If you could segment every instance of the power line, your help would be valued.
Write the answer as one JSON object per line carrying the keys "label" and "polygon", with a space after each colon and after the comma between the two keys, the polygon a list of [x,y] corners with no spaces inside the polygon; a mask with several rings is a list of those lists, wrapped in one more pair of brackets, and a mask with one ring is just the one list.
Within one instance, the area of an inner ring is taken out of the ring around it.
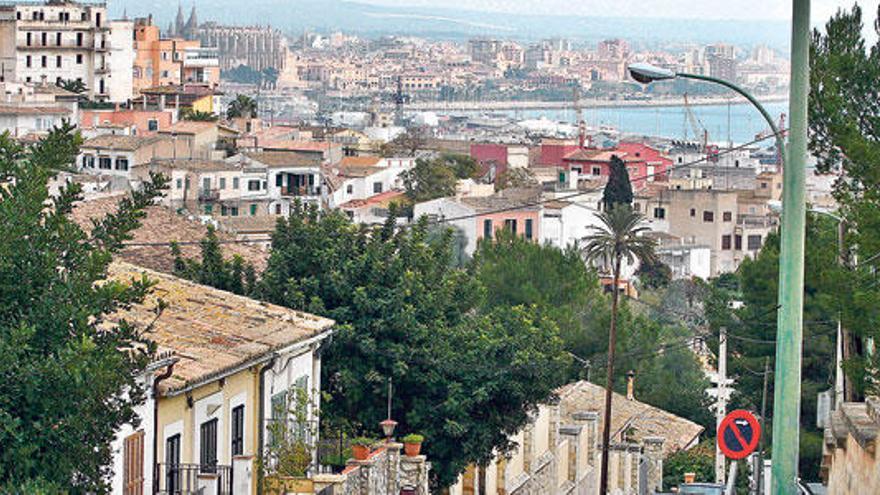
{"label": "power line", "polygon": [[[517,210],[530,207],[542,205],[546,203],[566,200],[600,191],[605,186],[598,186],[573,193],[556,197],[551,199],[544,199],[526,202],[516,205],[455,217],[437,219],[428,222],[429,225],[448,223]],[[630,180],[634,182],[643,181],[658,176],[665,175],[672,171],[706,162],[708,162],[708,157],[703,157],[691,161],[675,165],[660,172],[653,172]],[[715,156],[719,157],[748,148],[756,144],[771,138],[775,138],[776,134],[770,134],[740,145],[720,151]],[[244,244],[270,242],[272,237],[262,238],[216,240],[220,244]],[[170,246],[172,242],[147,242],[123,243],[123,247],[147,247]],[[198,245],[202,241],[184,241],[175,243],[181,245]],[[403,230],[417,224],[400,225]],[[788,129],[782,129],[779,134],[784,134]]]}

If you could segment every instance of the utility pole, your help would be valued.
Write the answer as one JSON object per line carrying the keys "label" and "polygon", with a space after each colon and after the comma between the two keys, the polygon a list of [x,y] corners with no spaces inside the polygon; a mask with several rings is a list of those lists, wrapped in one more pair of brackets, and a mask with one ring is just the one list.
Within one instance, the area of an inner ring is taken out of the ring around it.
{"label": "utility pole", "polygon": [[[756,495],[763,495],[764,467],[764,441],[766,434],[762,434],[759,438],[759,443],[757,459],[756,480]],[[765,357],[762,398],[761,407],[761,427],[762,431],[766,432],[766,410],[768,390],[768,383],[770,371],[769,368],[769,357]]]}
{"label": "utility pole", "polygon": [[[726,415],[727,395],[726,391],[727,373],[727,331],[726,327],[721,327],[719,333],[718,368],[718,375],[716,409],[716,431],[717,431]],[[721,451],[718,442],[716,442],[715,482],[721,484],[725,484],[725,476],[726,460],[725,456]]]}
{"label": "utility pole", "polygon": [[783,185],[783,205],[779,270],[776,358],[774,382],[774,416],[772,436],[772,495],[794,495],[798,492],[797,483],[799,452],[799,433],[801,382],[804,269],[805,215],[805,174],[808,154],[807,145],[808,117],[810,26],[810,0],[793,0],[791,47],[790,122],[788,153],[784,160]]}

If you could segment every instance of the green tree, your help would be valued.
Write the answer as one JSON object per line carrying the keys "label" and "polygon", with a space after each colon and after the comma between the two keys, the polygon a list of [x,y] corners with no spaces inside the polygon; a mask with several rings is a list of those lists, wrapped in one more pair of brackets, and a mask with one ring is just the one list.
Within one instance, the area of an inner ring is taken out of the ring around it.
{"label": "green tree", "polygon": [[612,210],[615,205],[631,205],[634,197],[628,171],[623,160],[615,155],[613,155],[610,164],[610,173],[609,178],[604,190],[602,202],[606,211]]}
{"label": "green tree", "polygon": [[121,424],[137,422],[132,408],[142,400],[144,391],[135,377],[144,370],[154,346],[142,336],[142,330],[124,322],[112,325],[105,317],[119,308],[141,301],[151,286],[147,279],[104,283],[111,258],[143,218],[143,208],[151,203],[166,181],[156,177],[121,202],[117,212],[95,221],[91,233],[85,233],[68,216],[79,197],[80,187],[74,184],[64,186],[58,195],[50,198],[47,185],[58,165],[66,163],[71,151],[60,137],[71,135],[55,129],[48,138],[15,160],[0,162],[1,175],[6,178],[0,192],[0,288],[0,404],[0,486],[19,493],[104,492],[109,488],[112,440]]}
{"label": "green tree", "polygon": [[642,262],[636,272],[636,275],[645,287],[651,289],[664,288],[668,286],[672,280],[672,273],[671,268],[660,260]]}
{"label": "green tree", "polygon": [[60,126],[55,126],[49,131],[48,135],[33,145],[29,147],[28,151],[31,161],[54,171],[73,171],[77,155],[79,154],[79,148],[84,140],[74,124],[65,119]]}
{"label": "green tree", "polygon": [[260,72],[261,80],[262,85],[267,88],[275,88],[280,74],[278,70],[274,67],[266,67]]}
{"label": "green tree", "polygon": [[389,142],[379,147],[379,154],[384,157],[389,157],[404,156],[411,157],[415,156],[416,152],[425,147],[427,140],[424,129],[412,128],[399,135]]}
{"label": "green tree", "polygon": [[206,237],[200,241],[201,253],[201,260],[184,259],[178,244],[172,242],[171,249],[174,259],[174,275],[227,291],[242,295],[251,293],[256,283],[256,276],[254,268],[251,264],[245,262],[241,256],[236,255],[230,261],[224,258],[215,229],[209,225]]}
{"label": "green tree", "polygon": [[495,185],[495,190],[498,191],[510,188],[517,188],[534,187],[540,185],[533,173],[528,168],[510,168],[496,178]]}
{"label": "green tree", "polygon": [[[818,157],[818,171],[839,175],[834,187],[834,196],[840,206],[838,213],[843,216],[847,227],[846,246],[850,266],[856,254],[861,262],[850,270],[850,279],[868,282],[848,284],[835,293],[835,301],[843,315],[844,328],[855,338],[845,338],[846,368],[854,386],[847,389],[847,400],[855,400],[861,392],[879,393],[876,370],[880,370],[880,357],[861,352],[860,344],[869,338],[880,339],[876,301],[878,297],[874,276],[880,259],[880,206],[880,110],[877,106],[876,88],[880,85],[880,42],[869,46],[863,37],[861,8],[856,4],[850,11],[841,10],[827,22],[824,32],[814,31],[811,48],[811,91],[809,100],[810,140],[811,151]],[[880,26],[880,18],[874,25]]]}
{"label": "green tree", "polygon": [[58,87],[60,87],[65,90],[78,94],[84,93],[87,89],[86,85],[82,80],[74,79],[62,79],[56,83]]}
{"label": "green tree", "polygon": [[624,261],[631,263],[637,260],[644,262],[654,260],[654,240],[640,235],[649,229],[639,226],[643,219],[642,215],[632,210],[628,205],[612,204],[611,209],[598,215],[603,225],[585,239],[586,244],[584,251],[586,259],[592,262],[602,262],[607,270],[612,273],[612,296],[607,363],[605,407],[602,447],[603,445],[600,485],[600,493],[606,493],[608,480],[608,459],[610,436],[611,400],[613,388],[616,333],[621,268]]}
{"label": "green tree", "polygon": [[190,109],[186,109],[186,110],[182,112],[182,119],[190,121],[214,122],[218,120],[218,116],[210,112],[207,112]]}
{"label": "green tree", "polygon": [[414,202],[421,202],[442,197],[455,195],[457,180],[472,177],[477,168],[476,162],[471,158],[464,155],[444,154],[432,159],[418,158],[414,167],[402,173],[401,178],[408,198]]}
{"label": "green tree", "polygon": [[238,118],[242,117],[247,118],[255,118],[258,113],[258,104],[254,99],[246,95],[238,94],[235,99],[230,102],[227,108],[227,118]]}
{"label": "green tree", "polygon": [[394,391],[392,417],[400,422],[399,433],[417,432],[431,439],[424,447],[432,460],[436,486],[450,485],[469,463],[485,464],[495,452],[510,449],[508,436],[526,424],[529,412],[551,397],[553,390],[563,383],[567,360],[555,324],[526,306],[484,314],[477,311],[483,291],[476,277],[450,263],[452,233],[447,231],[430,243],[427,222],[423,220],[408,229],[397,229],[391,214],[387,223],[379,227],[356,226],[338,211],[319,214],[316,208],[296,205],[289,218],[281,220],[274,234],[269,262],[259,285],[260,293],[267,301],[326,315],[338,321],[337,332],[325,358],[324,376],[331,399],[325,403],[324,418],[335,422],[356,419],[360,424],[356,433],[375,432],[379,421],[386,417],[386,380],[392,379]]}
{"label": "green tree", "polygon": [[261,72],[256,70],[249,66],[245,65],[239,65],[239,66],[229,70],[221,71],[221,78],[232,82],[257,85],[261,84],[263,76]]}

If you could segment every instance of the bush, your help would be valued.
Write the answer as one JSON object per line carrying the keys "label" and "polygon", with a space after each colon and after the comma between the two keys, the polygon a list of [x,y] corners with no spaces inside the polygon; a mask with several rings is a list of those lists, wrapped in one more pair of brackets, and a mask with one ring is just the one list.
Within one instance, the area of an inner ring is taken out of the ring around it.
{"label": "bush", "polygon": [[402,440],[404,443],[415,444],[421,444],[424,440],[424,436],[417,434],[409,434],[404,436]]}
{"label": "bush", "polygon": [[368,437],[355,437],[351,442],[352,445],[355,446],[372,447],[376,442],[376,440]]}

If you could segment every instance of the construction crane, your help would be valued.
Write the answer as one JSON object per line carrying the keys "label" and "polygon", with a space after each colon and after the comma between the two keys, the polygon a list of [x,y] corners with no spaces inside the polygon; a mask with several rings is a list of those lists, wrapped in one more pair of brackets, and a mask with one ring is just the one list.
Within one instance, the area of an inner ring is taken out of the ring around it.
{"label": "construction crane", "polygon": [[578,128],[578,142],[580,148],[584,148],[586,143],[586,124],[583,119],[582,110],[580,103],[580,85],[576,83],[573,87],[573,102],[575,113],[575,118]]}
{"label": "construction crane", "polygon": [[713,162],[717,162],[718,158],[719,150],[717,146],[709,146],[709,136],[708,131],[699,118],[695,115],[689,102],[687,92],[683,95],[686,120],[684,141],[688,142],[688,137],[687,133],[689,125],[693,133],[694,139],[700,139],[700,150],[705,153],[708,161]]}

